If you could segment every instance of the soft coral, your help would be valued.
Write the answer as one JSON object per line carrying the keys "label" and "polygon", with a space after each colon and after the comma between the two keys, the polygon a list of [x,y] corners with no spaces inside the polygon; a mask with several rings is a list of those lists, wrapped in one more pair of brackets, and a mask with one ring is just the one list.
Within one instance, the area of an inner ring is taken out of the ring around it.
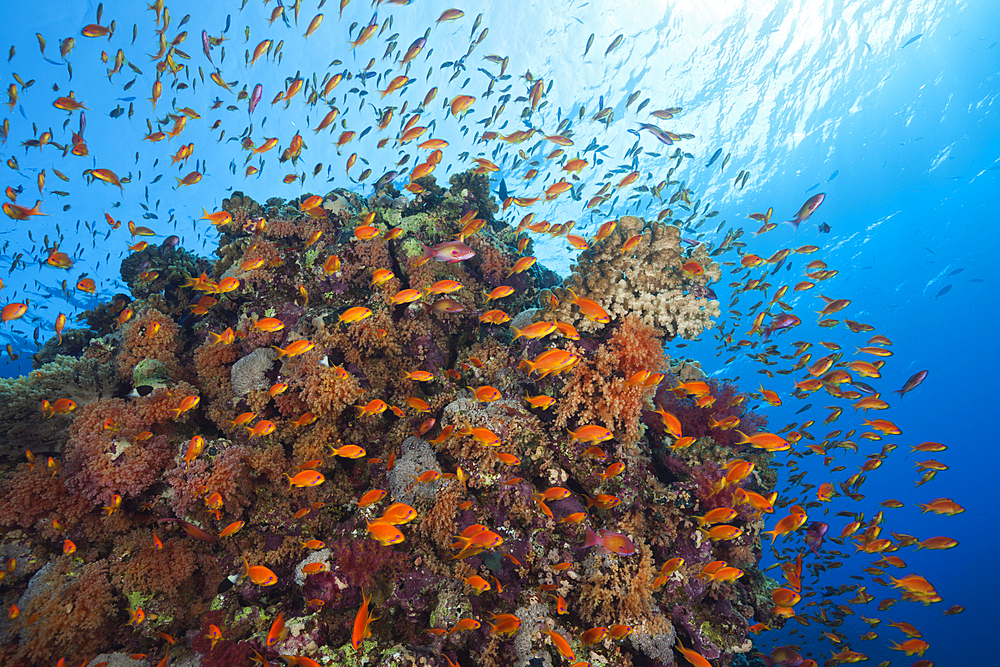
{"label": "soft coral", "polygon": [[[711,379],[706,381],[711,389],[711,394],[715,399],[711,405],[704,407],[698,406],[693,398],[678,396],[672,388],[667,386],[666,381],[660,385],[655,397],[655,405],[676,416],[680,421],[684,436],[691,436],[696,438],[709,437],[718,444],[729,447],[738,452],[743,450],[743,445],[737,444],[738,436],[735,429],[723,429],[712,425],[732,416],[740,417],[739,430],[749,434],[766,428],[767,418],[745,408],[745,396],[740,394],[736,385],[728,382]],[[652,412],[645,412],[643,421],[661,437],[666,432],[660,416]]]}

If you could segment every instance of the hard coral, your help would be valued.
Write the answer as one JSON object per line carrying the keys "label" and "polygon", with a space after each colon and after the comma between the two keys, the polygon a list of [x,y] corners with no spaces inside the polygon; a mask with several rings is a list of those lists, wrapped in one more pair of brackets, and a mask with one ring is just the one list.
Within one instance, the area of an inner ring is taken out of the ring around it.
{"label": "hard coral", "polygon": [[23,461],[25,448],[31,450],[37,455],[60,452],[69,434],[67,428],[75,413],[46,418],[39,408],[44,399],[52,403],[61,398],[73,400],[79,409],[97,400],[114,395],[119,382],[110,366],[93,357],[77,358],[59,355],[55,361],[46,364],[36,371],[21,377],[0,379],[0,448],[0,456]]}
{"label": "hard coral", "polygon": [[[720,315],[719,304],[706,289],[709,282],[720,280],[721,272],[717,263],[712,260],[702,243],[688,256],[682,255],[680,229],[657,222],[647,223],[638,217],[622,216],[613,234],[579,254],[571,276],[564,284],[564,289],[555,289],[561,303],[555,312],[558,320],[571,322],[581,331],[597,331],[605,325],[585,319],[569,300],[571,288],[579,297],[591,298],[607,311],[613,321],[632,314],[645,324],[656,327],[669,341],[678,336],[689,339],[697,337],[705,329],[714,326],[714,319]],[[681,267],[690,260],[698,262],[704,272],[700,275],[684,272]],[[642,234],[641,238],[632,250],[625,252],[621,250],[627,239]]]}

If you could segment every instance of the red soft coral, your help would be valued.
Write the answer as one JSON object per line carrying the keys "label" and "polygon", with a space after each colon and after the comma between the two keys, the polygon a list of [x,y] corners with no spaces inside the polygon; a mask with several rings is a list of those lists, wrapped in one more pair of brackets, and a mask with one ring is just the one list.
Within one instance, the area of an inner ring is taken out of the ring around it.
{"label": "red soft coral", "polygon": [[70,429],[70,437],[63,453],[63,467],[67,488],[98,504],[107,505],[115,493],[127,497],[135,497],[157,481],[164,470],[173,460],[178,450],[165,435],[155,435],[143,441],[136,441],[137,435],[154,427],[156,423],[170,416],[171,405],[175,407],[187,391],[179,385],[172,394],[161,389],[146,397],[134,400],[106,399],[79,408]]}

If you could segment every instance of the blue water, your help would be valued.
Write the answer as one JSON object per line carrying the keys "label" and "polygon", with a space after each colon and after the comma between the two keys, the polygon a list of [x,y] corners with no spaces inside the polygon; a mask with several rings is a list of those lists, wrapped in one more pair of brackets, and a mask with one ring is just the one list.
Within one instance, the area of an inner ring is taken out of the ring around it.
{"label": "blue water", "polygon": [[[0,346],[10,343],[20,360],[2,362],[6,377],[29,371],[35,327],[44,344],[60,311],[72,318],[97,301],[80,293],[63,299],[60,281],[72,287],[84,273],[98,280],[98,298],[125,291],[116,270],[130,240],[124,225],[108,237],[104,213],[180,237],[184,247],[207,255],[214,246],[214,231],[200,218],[202,206],[212,212],[234,188],[260,201],[347,186],[365,191],[407,151],[376,149],[377,130],[335,152],[334,134],[311,132],[326,111],[306,108],[301,92],[286,110],[270,101],[295,73],[360,72],[372,57],[379,75],[393,66],[382,58],[388,35],[397,33],[401,51],[433,25],[427,45],[413,64],[409,88],[386,99],[416,105],[433,85],[440,89],[424,120],[437,119],[434,136],[451,142],[438,176],[467,169],[466,151],[497,161],[508,189],[522,196],[534,195],[559,178],[554,170],[524,185],[525,165],[513,166],[518,148],[541,160],[554,146],[533,140],[494,155],[493,146],[473,143],[504,87],[512,86],[506,112],[491,129],[507,133],[528,127],[518,119],[527,71],[551,85],[531,124],[553,134],[561,118],[573,117],[574,150],[597,141],[581,202],[564,196],[537,214],[554,222],[575,219],[578,233],[593,233],[604,220],[629,212],[653,218],[662,207],[649,194],[588,210],[582,207],[611,170],[640,170],[639,184],[663,181],[672,150],[643,131],[636,165],[623,158],[636,142],[637,120],[696,136],[677,145],[694,156],[678,174],[704,206],[721,213],[684,236],[717,243],[728,229],[743,226],[748,250],[765,258],[779,249],[814,244],[837,278],[785,299],[805,321],[794,340],[825,340],[843,344],[847,356],[868,337],[844,329],[816,330],[807,314],[822,307],[816,292],[853,301],[844,316],[870,324],[894,343],[880,384],[885,396],[918,370],[929,370],[927,381],[884,414],[903,428],[899,449],[866,481],[862,503],[838,498],[826,519],[836,535],[846,520],[833,515],[841,509],[875,514],[880,500],[898,498],[908,506],[886,512],[886,528],[922,538],[946,534],[962,544],[952,551],[902,551],[908,571],[925,575],[945,600],[928,608],[908,601],[880,614],[873,607],[892,592],[867,582],[876,599],[862,613],[883,618],[879,640],[852,643],[872,661],[914,662],[887,647],[902,635],[884,624],[906,619],[922,630],[936,665],[985,664],[994,618],[997,508],[991,424],[1000,365],[993,336],[1000,319],[995,273],[1000,165],[998,3],[873,0],[866,2],[563,2],[469,3],[458,22],[433,23],[449,4],[423,1],[377,7],[378,20],[393,25],[351,54],[345,45],[377,10],[352,1],[338,22],[336,1],[326,3],[324,24],[307,41],[301,37],[317,3],[305,2],[297,27],[266,23],[274,4],[251,0],[241,12],[238,3],[169,2],[172,38],[182,17],[192,14],[182,48],[191,57],[187,91],[171,90],[169,72],[154,114],[149,103],[156,40],[146,3],[105,2],[103,23],[117,21],[114,39],[82,37],[81,27],[95,21],[96,3],[4,3],[5,35],[0,71],[4,92],[16,74],[34,82],[1,117],[10,119],[10,135],[0,151],[4,162],[16,157],[20,170],[4,168],[2,186],[24,187],[17,203],[31,205],[40,197],[46,217],[0,221],[1,270],[21,252],[27,268],[0,272],[2,304],[31,299],[27,316],[0,329]],[[214,83],[198,37],[203,29],[218,37],[229,20],[223,75],[236,91],[263,83],[264,96],[253,116],[254,138],[277,136],[284,147],[297,130],[305,137],[304,166],[278,165],[276,148],[260,174],[246,179],[238,138],[248,125],[246,103]],[[707,331],[702,342],[676,352],[700,358],[707,370],[756,391],[758,382],[791,387],[791,375],[769,382],[749,358],[721,366],[730,356]],[[88,157],[64,157],[53,147],[21,149],[20,143],[51,127],[56,142],[67,142],[79,119],[52,107],[52,100],[71,91],[86,104]],[[362,107],[357,77],[335,90],[346,127],[359,132],[373,123],[371,101],[387,80],[367,79]],[[145,143],[146,118],[164,118],[174,98],[201,113],[176,141]],[[809,195],[827,194],[818,212],[796,231],[789,224],[753,238],[759,225],[745,216],[774,207],[774,221],[789,220]],[[821,395],[767,410],[773,427],[826,415]],[[880,446],[862,443],[857,455],[837,457],[848,471],[832,477],[814,456],[803,461],[809,483],[844,479]],[[573,257],[561,239],[538,243],[540,261],[566,275]],[[265,38],[285,40],[281,63],[264,58],[248,70],[243,53]],[[951,497],[968,509],[954,518],[919,513],[913,503]],[[479,98],[464,124],[445,116],[442,104],[460,91]],[[850,558],[843,568],[826,572],[817,586],[838,586],[876,558]],[[69,272],[43,265],[45,234],[75,259]],[[950,468],[917,489],[915,461],[936,457]],[[86,168],[106,168],[132,179],[123,189],[82,178]],[[451,83],[455,63],[465,54],[477,12],[488,32]],[[499,67],[482,58],[490,54],[510,57],[507,75],[489,98],[482,96]],[[195,142],[195,153],[184,168],[165,166],[182,142]],[[354,151],[362,158],[350,173],[373,170],[363,186],[345,179],[345,162]],[[910,455],[908,445],[930,440],[950,447],[936,455]],[[107,73],[119,48],[142,72]],[[75,36],[71,80],[59,52],[59,39]],[[205,176],[199,184],[177,191],[175,181],[197,167]],[[654,121],[647,112],[673,106],[684,109],[671,121]],[[840,630],[854,638],[868,629],[853,615]],[[730,275],[716,286],[726,318]],[[791,284],[802,279],[801,262],[778,277]],[[614,109],[608,125],[589,120],[602,106]],[[47,169],[45,194],[36,198],[38,170]],[[704,166],[720,147],[731,163]],[[808,645],[830,655],[829,642],[817,643],[813,626]],[[280,181],[288,173],[307,174],[305,185]],[[751,172],[745,188],[732,187],[741,169]],[[779,632],[761,641],[764,647],[787,641]],[[959,616],[941,616],[954,603],[967,609]],[[43,61],[35,32],[48,41]],[[794,414],[806,402],[816,404],[808,414]],[[604,55],[618,34],[622,44]],[[733,340],[750,328],[743,320]]]}

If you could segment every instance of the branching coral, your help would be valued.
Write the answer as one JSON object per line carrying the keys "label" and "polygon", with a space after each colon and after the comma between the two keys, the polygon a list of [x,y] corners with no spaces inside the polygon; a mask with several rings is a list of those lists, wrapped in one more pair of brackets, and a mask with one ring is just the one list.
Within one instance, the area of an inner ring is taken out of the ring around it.
{"label": "branching coral", "polygon": [[[647,325],[656,327],[666,338],[695,338],[705,329],[714,326],[714,319],[720,315],[719,303],[713,299],[706,285],[721,278],[720,268],[710,257],[704,244],[699,245],[688,257],[681,252],[679,228],[657,222],[647,224],[640,218],[623,216],[610,236],[581,253],[570,277],[564,284],[564,289],[555,289],[561,303],[554,313],[558,319],[572,323],[581,331],[596,331],[602,328],[601,324],[585,319],[578,309],[569,302],[571,288],[578,296],[593,299],[607,311],[613,321],[631,314]],[[622,248],[628,239],[641,234],[641,238],[631,251],[623,252]],[[702,273],[683,270],[684,263],[697,261]]]}

